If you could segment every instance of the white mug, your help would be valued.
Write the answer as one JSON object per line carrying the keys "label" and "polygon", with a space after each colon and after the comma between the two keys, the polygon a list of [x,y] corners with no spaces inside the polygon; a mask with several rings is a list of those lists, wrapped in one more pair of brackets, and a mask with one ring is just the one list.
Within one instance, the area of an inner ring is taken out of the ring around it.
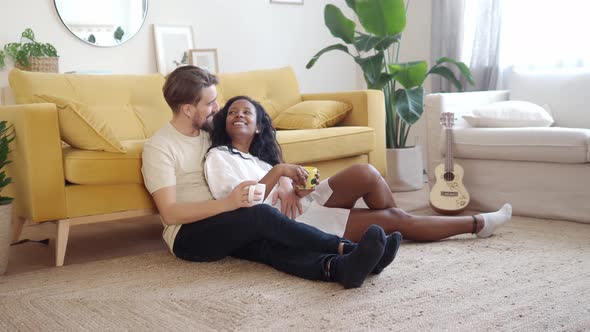
{"label": "white mug", "polygon": [[[248,202],[250,203],[259,204],[263,202],[264,200],[264,196],[266,188],[266,185],[261,183],[257,183],[256,185],[250,185],[248,189]],[[254,192],[257,191],[261,192],[261,196],[260,200],[254,200]]]}

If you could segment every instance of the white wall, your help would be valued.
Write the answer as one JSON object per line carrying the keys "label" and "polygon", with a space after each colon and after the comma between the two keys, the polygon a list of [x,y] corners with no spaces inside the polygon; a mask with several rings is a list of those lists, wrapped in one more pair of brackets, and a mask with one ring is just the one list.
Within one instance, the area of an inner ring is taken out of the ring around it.
{"label": "white wall", "polygon": [[[333,3],[342,8],[346,7],[344,0],[306,0],[304,5],[269,4],[269,0],[150,0],[146,22],[136,36],[121,46],[105,48],[89,45],[79,40],[66,29],[56,12],[53,0],[0,0],[0,45],[19,40],[20,33],[27,27],[32,27],[39,41],[52,43],[57,49],[60,56],[60,71],[83,70],[98,70],[121,74],[139,74],[156,72],[152,24],[179,25],[193,25],[195,48],[218,48],[220,71],[230,72],[277,67],[291,65],[295,70],[302,92],[320,92],[350,90],[356,89],[358,84],[356,66],[352,59],[343,53],[335,52],[325,54],[310,71],[305,68],[306,63],[319,50],[336,42],[325,26],[323,20],[323,9],[326,3]],[[8,85],[7,76],[12,64],[0,73],[0,87]]]}

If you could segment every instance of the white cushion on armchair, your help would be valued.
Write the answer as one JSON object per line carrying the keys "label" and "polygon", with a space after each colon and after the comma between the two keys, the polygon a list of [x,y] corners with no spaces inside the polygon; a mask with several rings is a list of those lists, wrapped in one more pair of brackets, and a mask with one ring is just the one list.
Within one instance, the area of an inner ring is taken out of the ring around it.
{"label": "white cushion on armchair", "polygon": [[[590,129],[554,127],[530,127],[528,128],[460,128],[453,130],[453,138],[454,157],[459,158],[492,160],[525,161],[560,163],[584,163],[590,161]],[[440,154],[444,155],[446,151],[446,136],[441,134]]]}
{"label": "white cushion on armchair", "polygon": [[472,127],[487,127],[496,128],[519,127],[549,127],[554,121],[549,112],[542,107],[533,103],[524,101],[501,101],[477,107],[471,113],[462,116]]}

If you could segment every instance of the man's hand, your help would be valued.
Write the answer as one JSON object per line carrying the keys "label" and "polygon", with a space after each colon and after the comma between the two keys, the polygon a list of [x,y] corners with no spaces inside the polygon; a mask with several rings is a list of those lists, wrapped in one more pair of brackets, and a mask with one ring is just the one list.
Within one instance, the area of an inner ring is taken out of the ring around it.
{"label": "man's hand", "polygon": [[[239,208],[247,207],[251,207],[255,205],[254,203],[248,203],[248,187],[257,183],[256,181],[244,181],[237,186],[223,199],[224,205],[228,207],[228,211],[232,211]],[[262,192],[255,190],[253,198],[255,200],[260,200],[262,197]]]}
{"label": "man's hand", "polygon": [[300,200],[302,196],[298,196],[294,190],[290,180],[286,178],[281,178],[279,185],[272,198],[272,205],[275,205],[280,198],[281,202],[281,212],[291,219],[294,219],[303,212],[302,207]]}

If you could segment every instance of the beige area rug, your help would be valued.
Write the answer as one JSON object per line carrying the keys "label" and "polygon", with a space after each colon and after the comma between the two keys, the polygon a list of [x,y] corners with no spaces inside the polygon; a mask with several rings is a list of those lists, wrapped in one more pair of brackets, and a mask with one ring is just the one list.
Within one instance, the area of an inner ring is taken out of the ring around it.
{"label": "beige area rug", "polygon": [[155,251],[126,257],[65,266],[0,277],[0,331],[152,330],[386,330],[397,331],[590,331],[590,225],[516,217],[493,237],[485,240],[477,240],[470,236],[462,236],[436,243],[404,243],[393,266],[366,281],[362,288],[345,291],[338,284],[301,280],[259,264],[230,259],[214,263],[190,263],[175,259],[164,251]]}

